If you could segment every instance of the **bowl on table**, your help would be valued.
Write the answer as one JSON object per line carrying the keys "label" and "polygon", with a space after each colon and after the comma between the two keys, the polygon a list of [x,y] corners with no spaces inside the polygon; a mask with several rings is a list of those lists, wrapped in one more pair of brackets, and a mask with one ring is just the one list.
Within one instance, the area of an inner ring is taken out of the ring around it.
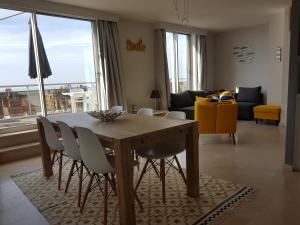
{"label": "bowl on table", "polygon": [[98,119],[103,122],[109,122],[113,121],[118,117],[124,114],[125,112],[126,111],[117,112],[109,110],[101,110],[99,111],[93,111],[87,112],[87,114],[96,119]]}

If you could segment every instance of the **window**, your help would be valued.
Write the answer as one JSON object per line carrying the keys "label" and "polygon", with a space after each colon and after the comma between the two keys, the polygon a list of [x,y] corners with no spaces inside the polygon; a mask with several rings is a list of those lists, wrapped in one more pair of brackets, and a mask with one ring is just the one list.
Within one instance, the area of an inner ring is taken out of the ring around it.
{"label": "window", "polygon": [[29,119],[31,115],[37,114],[41,112],[41,111],[37,79],[33,80],[28,77],[28,50],[29,28],[28,24],[31,14],[10,10],[0,9],[0,57],[0,134],[8,131],[9,130],[14,131],[19,127],[23,127],[24,129],[33,128],[33,123],[35,123],[35,119]]}
{"label": "window", "polygon": [[170,89],[171,93],[179,93],[189,89],[190,59],[189,60],[190,54],[190,43],[189,45],[190,40],[189,35],[167,32],[166,35],[167,57],[169,73]]}
{"label": "window", "polygon": [[[95,70],[93,52],[93,43],[91,21],[73,19],[44,15],[37,15],[37,24],[43,40],[50,66],[52,71],[52,75],[44,80],[44,91],[47,114],[95,110],[98,109]],[[38,79],[30,79],[28,75],[28,68],[29,54],[28,50],[29,34],[30,29],[28,23],[32,14],[12,10],[0,9],[0,97],[0,134],[26,129],[30,125],[30,129],[34,127],[35,121],[35,116],[41,115],[41,107],[42,103],[39,96]]]}
{"label": "window", "polygon": [[97,106],[97,100],[95,76],[95,69],[93,55],[93,46],[91,22],[89,21],[80,20],[44,15],[37,15],[37,21],[40,32],[42,36],[44,45],[52,72],[51,76],[44,80],[46,106],[48,114],[66,112],[71,112],[96,110]]}

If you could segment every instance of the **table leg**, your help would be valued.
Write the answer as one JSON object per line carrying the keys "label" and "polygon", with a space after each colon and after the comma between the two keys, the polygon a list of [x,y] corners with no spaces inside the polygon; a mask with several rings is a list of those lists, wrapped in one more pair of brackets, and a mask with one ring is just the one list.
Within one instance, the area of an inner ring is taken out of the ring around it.
{"label": "table leg", "polygon": [[115,162],[118,193],[119,206],[119,210],[120,224],[123,225],[136,225],[135,210],[134,192],[133,185],[133,164],[131,150],[129,143],[129,141],[125,141],[118,141],[114,144],[115,158]]}
{"label": "table leg", "polygon": [[186,153],[187,173],[187,192],[188,196],[196,198],[200,197],[199,196],[199,161],[198,140],[198,130],[197,123],[194,123],[192,127],[189,130],[189,131],[186,136]]}
{"label": "table leg", "polygon": [[53,175],[53,173],[51,161],[51,152],[46,142],[43,125],[39,119],[37,119],[37,124],[40,140],[40,144],[42,152],[42,160],[43,170],[44,176],[48,178]]}

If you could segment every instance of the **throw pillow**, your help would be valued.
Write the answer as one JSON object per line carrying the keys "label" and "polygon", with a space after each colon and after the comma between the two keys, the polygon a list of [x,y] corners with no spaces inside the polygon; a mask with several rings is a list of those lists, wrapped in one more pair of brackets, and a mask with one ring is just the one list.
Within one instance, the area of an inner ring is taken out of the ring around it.
{"label": "throw pillow", "polygon": [[243,87],[239,87],[239,91],[237,97],[237,101],[240,102],[260,102],[261,94],[261,86],[252,88]]}
{"label": "throw pillow", "polygon": [[219,99],[221,100],[219,101],[233,100],[235,99],[234,95],[235,93],[231,91],[226,91],[221,93]]}

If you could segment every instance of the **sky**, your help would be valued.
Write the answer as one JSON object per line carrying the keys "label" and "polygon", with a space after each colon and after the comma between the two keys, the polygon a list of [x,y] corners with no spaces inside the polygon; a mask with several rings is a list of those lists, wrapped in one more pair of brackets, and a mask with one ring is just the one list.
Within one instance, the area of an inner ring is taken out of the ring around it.
{"label": "sky", "polygon": [[[42,36],[48,58],[53,75],[44,80],[45,84],[56,83],[81,82],[95,82],[95,75],[93,57],[92,39],[91,22],[87,21],[70,19],[65,18],[41,15],[37,15],[37,21],[40,32]],[[29,27],[28,23],[30,18],[31,13],[26,13],[0,21],[0,86],[9,85],[37,84],[37,80],[30,79],[28,76],[28,54],[29,32]],[[0,18],[16,13],[15,11],[0,9]]]}

